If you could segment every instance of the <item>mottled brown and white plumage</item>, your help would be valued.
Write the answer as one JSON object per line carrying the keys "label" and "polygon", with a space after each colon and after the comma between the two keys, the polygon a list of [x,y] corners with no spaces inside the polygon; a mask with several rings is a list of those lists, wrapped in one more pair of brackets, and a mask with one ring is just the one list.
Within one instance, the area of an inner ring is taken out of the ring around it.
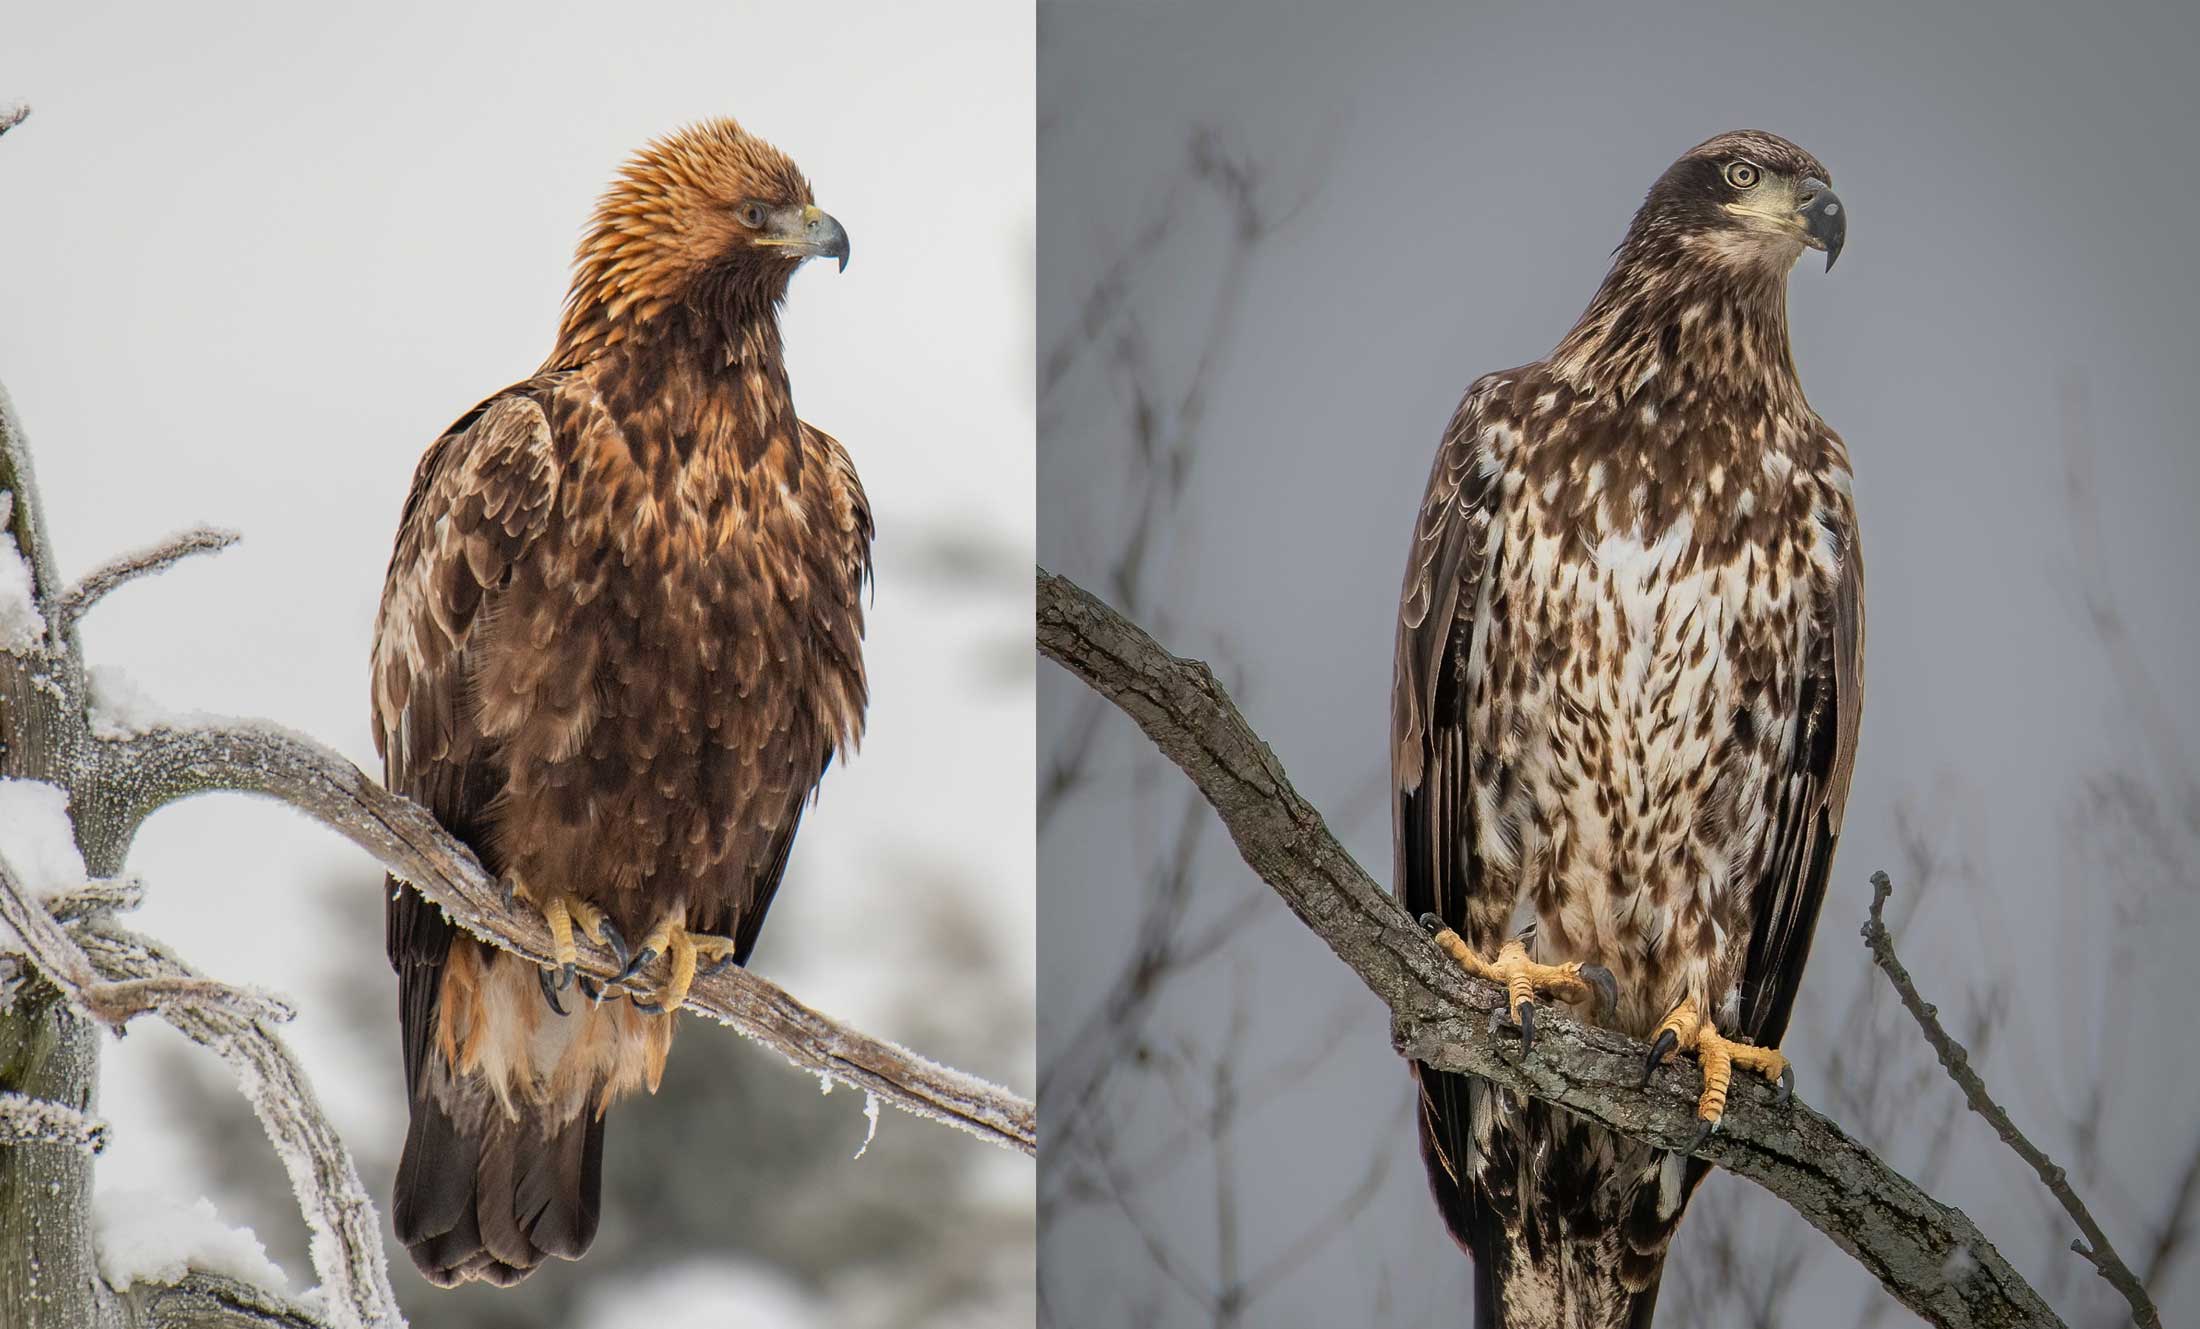
{"label": "mottled brown and white plumage", "polygon": [[[1482,956],[1524,931],[1536,961],[1601,963],[1616,977],[1619,1002],[1604,1020],[1643,1038],[1683,999],[1756,1044],[1775,1044],[1789,1020],[1846,799],[1861,702],[1861,567],[1846,448],[1805,401],[1789,349],[1785,280],[1803,248],[1840,244],[1826,168],[1791,142],[1745,131],[1708,140],[1679,159],[1652,188],[1590,307],[1548,359],[1475,381],[1446,430],[1419,516],[1400,605],[1392,720],[1397,888],[1410,912],[1436,914]],[[1418,1071],[1420,1137],[1433,1191],[1451,1231],[1476,1260],[1478,1324],[1583,1329],[1649,1323],[1666,1246],[1706,1165],[1607,1133],[1470,1077]]]}
{"label": "mottled brown and white plumage", "polygon": [[[469,410],[426,451],[406,502],[379,614],[372,666],[373,717],[388,786],[417,800],[532,902],[564,897],[595,906],[628,939],[675,915],[696,933],[724,934],[744,962],[783,875],[802,812],[832,757],[859,741],[866,702],[860,594],[870,572],[871,517],[848,454],[795,415],[776,317],[793,271],[808,256],[847,256],[846,238],[789,158],[722,119],[654,142],[622,170],[586,229],[555,349],[539,372]],[[395,1226],[423,1272],[438,1283],[518,1281],[547,1255],[578,1258],[596,1230],[605,1107],[617,1096],[659,1082],[675,1016],[569,997],[557,1013],[534,966],[462,935],[420,895],[392,880],[386,943],[397,974],[411,1120],[396,1187]]]}

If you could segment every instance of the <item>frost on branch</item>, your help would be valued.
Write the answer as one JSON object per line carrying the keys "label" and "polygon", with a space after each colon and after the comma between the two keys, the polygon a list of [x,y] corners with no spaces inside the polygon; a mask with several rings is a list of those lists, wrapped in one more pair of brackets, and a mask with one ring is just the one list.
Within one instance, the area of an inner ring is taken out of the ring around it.
{"label": "frost on branch", "polygon": [[108,1127],[104,1121],[59,1103],[0,1089],[0,1148],[21,1147],[33,1145],[57,1145],[96,1154],[106,1147]]}

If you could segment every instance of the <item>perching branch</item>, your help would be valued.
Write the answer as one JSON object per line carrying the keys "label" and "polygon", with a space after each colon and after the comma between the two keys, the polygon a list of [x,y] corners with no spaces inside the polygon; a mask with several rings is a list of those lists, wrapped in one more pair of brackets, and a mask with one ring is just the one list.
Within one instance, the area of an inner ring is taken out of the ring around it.
{"label": "perching branch", "polygon": [[1968,1051],[1940,1024],[1936,1007],[1924,1000],[1897,955],[1882,916],[1893,886],[1884,871],[1872,874],[1873,898],[1862,934],[1877,966],[1884,972],[1950,1076],[1962,1090],[1970,1106],[2036,1174],[2083,1233],[2083,1239],[2072,1241],[2070,1249],[2085,1259],[2128,1301],[2139,1329],[2160,1329],[2160,1317],[2142,1282],[2123,1261],[2100,1226],[2068,1180],[2066,1172],[2018,1129],[2006,1111],[1992,1098],[1970,1061]]}
{"label": "perching branch", "polygon": [[[1535,1053],[1522,1058],[1517,1040],[1493,1035],[1505,1007],[1501,989],[1469,978],[1439,952],[1403,910],[1342,848],[1203,664],[1175,657],[1088,592],[1042,568],[1038,573],[1039,649],[1122,709],[1209,799],[1249,864],[1392,1011],[1395,1044],[1403,1055],[1437,1070],[1473,1073],[1627,1135],[1671,1149],[1687,1150],[1694,1135],[1695,1087],[1688,1076],[1667,1072],[1638,1090],[1646,1048],[1631,1038],[1558,1015],[1539,1027]],[[2062,1323],[1964,1214],[1938,1202],[1806,1105],[1777,1108],[1770,1086],[1737,1082],[1721,1129],[1700,1153],[1776,1194],[1878,1278],[1891,1294],[1928,1321],[1943,1326],[2036,1326]]]}
{"label": "perching branch", "polygon": [[[127,793],[105,811],[125,833],[157,808],[191,795],[220,790],[262,794],[283,801],[349,839],[440,906],[453,921],[484,942],[544,965],[551,963],[551,938],[543,919],[529,911],[506,912],[500,885],[483,870],[471,852],[414,803],[386,791],[342,756],[302,736],[271,726],[241,722],[225,727],[158,728],[121,739],[95,741],[95,752]],[[957,1127],[993,1144],[1032,1154],[1036,1149],[1035,1111],[1030,1101],[851,1028],[808,1008],[768,980],[745,970],[734,968],[695,981],[688,1006],[779,1052],[796,1066],[864,1091],[913,1114]],[[620,969],[611,952],[580,938],[580,970],[605,982]]]}

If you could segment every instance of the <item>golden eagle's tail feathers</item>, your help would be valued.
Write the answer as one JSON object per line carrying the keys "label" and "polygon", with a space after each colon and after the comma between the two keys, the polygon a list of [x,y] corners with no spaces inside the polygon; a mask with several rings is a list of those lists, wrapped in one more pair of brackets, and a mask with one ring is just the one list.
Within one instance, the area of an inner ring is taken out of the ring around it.
{"label": "golden eagle's tail feathers", "polygon": [[524,1108],[515,1120],[492,1097],[477,1090],[459,1093],[455,1117],[427,1085],[415,1094],[395,1187],[394,1226],[425,1278],[446,1288],[473,1279],[507,1287],[525,1278],[547,1255],[576,1260],[590,1247],[598,1227],[604,1119],[586,1109],[560,1124]]}

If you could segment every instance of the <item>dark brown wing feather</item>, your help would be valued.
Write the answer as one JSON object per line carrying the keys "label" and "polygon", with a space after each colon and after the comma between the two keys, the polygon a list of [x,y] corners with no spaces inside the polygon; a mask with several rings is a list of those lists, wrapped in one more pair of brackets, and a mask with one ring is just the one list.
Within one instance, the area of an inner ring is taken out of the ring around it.
{"label": "dark brown wing feather", "polygon": [[[1497,517],[1497,470],[1479,441],[1478,392],[1470,389],[1439,447],[1420,511],[1402,595],[1395,659],[1392,726],[1393,768],[1399,781],[1394,802],[1394,888],[1414,917],[1430,912],[1464,933],[1468,900],[1478,874],[1467,857],[1474,842],[1468,786],[1466,655],[1471,645],[1476,605],[1491,570],[1491,528]],[[1420,1090],[1419,1127],[1433,1190],[1450,1228],[1464,1242],[1473,1226],[1473,1190],[1465,1179],[1470,1149],[1467,1077],[1415,1070]]]}

